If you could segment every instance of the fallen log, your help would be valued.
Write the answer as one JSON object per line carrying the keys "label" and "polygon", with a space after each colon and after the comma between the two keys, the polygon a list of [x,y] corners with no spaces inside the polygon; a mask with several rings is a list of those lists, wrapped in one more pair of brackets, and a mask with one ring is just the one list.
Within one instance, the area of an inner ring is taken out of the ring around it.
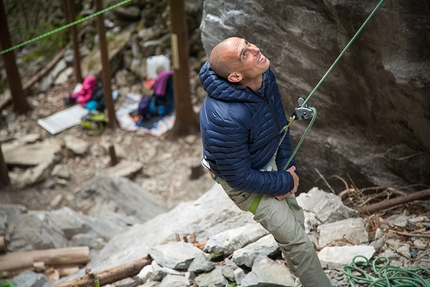
{"label": "fallen log", "polygon": [[430,189],[420,191],[416,192],[406,195],[386,200],[373,204],[366,206],[362,206],[354,208],[361,213],[369,215],[382,210],[399,205],[407,203],[412,201],[421,199],[430,198]]}
{"label": "fallen log", "polygon": [[0,271],[9,271],[17,269],[21,269],[32,268],[34,262],[44,262],[45,265],[50,266],[66,265],[81,264],[85,264],[89,262],[89,247],[85,246],[83,247],[75,247],[55,249],[38,250],[25,252],[21,252],[9,253],[4,255],[0,255]]}
{"label": "fallen log", "polygon": [[97,273],[93,273],[88,269],[86,270],[86,274],[80,278],[67,282],[57,285],[53,284],[53,286],[60,287],[89,287],[96,286],[95,280],[99,280],[100,287],[109,284],[128,278],[135,276],[141,271],[141,269],[147,265],[151,264],[152,260],[148,255],[147,257],[136,260],[132,262],[117,266]]}

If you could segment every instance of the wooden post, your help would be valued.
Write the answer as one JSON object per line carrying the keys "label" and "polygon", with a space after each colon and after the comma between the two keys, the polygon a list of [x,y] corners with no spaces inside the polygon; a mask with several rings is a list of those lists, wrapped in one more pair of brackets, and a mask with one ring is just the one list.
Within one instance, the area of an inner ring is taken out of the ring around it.
{"label": "wooden post", "polygon": [[[76,25],[74,25],[70,27],[70,31],[73,43],[74,55],[74,68],[76,83],[81,83],[83,80],[81,70],[80,54],[79,49],[79,45],[77,35],[77,29]],[[74,22],[75,18],[75,5],[74,0],[64,0],[65,2],[65,12],[67,16],[68,23]]]}
{"label": "wooden post", "polygon": [[[3,155],[1,148],[1,143],[0,146],[0,185],[8,186],[10,183],[10,181],[8,173],[8,169],[5,161]],[[1,1],[3,0],[0,0]]]}
{"label": "wooden post", "polygon": [[[31,109],[31,108],[28,102],[22,86],[21,79],[16,63],[15,55],[14,51],[10,51],[2,55],[4,64],[8,80],[9,87],[12,97],[13,109],[17,114],[21,114],[25,113]],[[2,50],[4,50],[12,47],[12,43],[10,38],[10,34],[8,28],[7,20],[3,4],[4,0],[0,0],[0,46]]]}
{"label": "wooden post", "polygon": [[6,253],[6,245],[5,243],[4,236],[0,236],[0,253],[2,254]]}
{"label": "wooden post", "polygon": [[176,118],[174,126],[171,132],[174,135],[182,136],[191,133],[199,131],[199,124],[197,114],[194,112],[191,101],[190,75],[189,60],[188,34],[185,16],[184,0],[170,0],[171,35],[172,65],[174,73],[173,78],[175,100],[174,101]]}
{"label": "wooden post", "polygon": [[109,147],[109,152],[111,160],[111,166],[115,166],[118,162],[116,154],[114,145],[112,143]]}
{"label": "wooden post", "polygon": [[[108,125],[114,130],[119,127],[115,115],[114,103],[113,103],[111,83],[111,74],[109,61],[108,54],[108,48],[104,23],[104,18],[103,14],[97,15],[97,23],[99,39],[99,43],[101,56],[102,68],[103,66],[102,74],[104,93],[105,100],[107,109],[107,115],[109,120]],[[96,0],[96,10],[99,11],[103,10],[102,0]]]}

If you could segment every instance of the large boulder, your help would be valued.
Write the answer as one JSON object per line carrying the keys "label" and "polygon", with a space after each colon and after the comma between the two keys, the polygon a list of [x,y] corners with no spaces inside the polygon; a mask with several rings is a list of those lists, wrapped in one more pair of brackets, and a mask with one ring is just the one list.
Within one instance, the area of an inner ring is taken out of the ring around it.
{"label": "large boulder", "polygon": [[[318,109],[318,117],[316,122],[297,155],[303,190],[309,190],[317,182],[325,186],[315,168],[323,175],[334,189],[341,190],[345,188],[343,181],[329,176],[338,175],[350,183],[349,176],[358,187],[377,185],[386,186],[397,186],[420,183],[430,184],[430,104],[428,90],[430,86],[430,55],[428,51],[430,5],[426,0],[409,1],[394,0],[384,2],[314,94],[308,103]],[[222,39],[232,36],[243,37],[259,46],[261,50],[271,61],[271,66],[277,77],[287,115],[291,114],[299,96],[307,97],[376,5],[375,1],[330,0],[320,1],[315,0],[269,1],[259,0],[239,1],[205,0],[201,27],[203,44],[207,54]],[[291,128],[294,144],[299,140],[308,121],[294,122]]]}

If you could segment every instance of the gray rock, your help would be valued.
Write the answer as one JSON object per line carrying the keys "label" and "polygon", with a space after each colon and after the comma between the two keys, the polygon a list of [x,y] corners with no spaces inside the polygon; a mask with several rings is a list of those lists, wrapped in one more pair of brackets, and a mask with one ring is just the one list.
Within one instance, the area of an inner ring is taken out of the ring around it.
{"label": "gray rock", "polygon": [[305,226],[308,233],[315,227],[321,224],[335,222],[344,219],[354,217],[358,217],[358,212],[344,205],[340,197],[330,193],[325,192],[317,188],[313,188],[306,193],[302,193],[297,197],[297,201],[306,213],[305,216]]}
{"label": "gray rock", "polygon": [[158,264],[154,259],[151,264],[152,272],[152,280],[158,281],[162,281],[167,275],[181,275],[181,273],[173,269],[167,267],[163,267]]}
{"label": "gray rock", "polygon": [[195,278],[195,281],[199,287],[225,287],[228,283],[227,279],[222,275],[222,267],[220,266],[216,266],[215,269],[208,273],[204,273]]}
{"label": "gray rock", "polygon": [[37,142],[33,144],[27,144],[23,145],[16,142],[14,143],[2,143],[2,150],[6,164],[11,165],[16,165],[29,167],[38,165],[46,161],[47,158],[51,158],[55,155],[61,152],[61,148],[55,140],[51,139],[41,142]]}
{"label": "gray rock", "polygon": [[148,281],[152,276],[153,270],[153,264],[157,264],[158,265],[154,260],[153,262],[152,260],[151,265],[147,265],[141,269],[141,270],[137,276],[139,278],[144,282]]}
{"label": "gray rock", "polygon": [[71,176],[69,170],[63,165],[58,164],[56,165],[55,165],[51,173],[51,176],[56,176],[60,178],[66,179],[70,179]]}
{"label": "gray rock", "polygon": [[34,271],[27,270],[12,278],[11,282],[13,286],[20,287],[48,287],[51,285],[47,282],[47,278],[45,275],[33,272]]}
{"label": "gray rock", "polygon": [[225,264],[226,265],[222,266],[222,275],[231,282],[235,282],[235,275],[234,271],[239,268],[234,262],[228,259],[225,259]]}
{"label": "gray rock", "polygon": [[404,215],[399,215],[401,216],[398,216],[394,219],[393,224],[394,225],[398,227],[404,228],[408,227],[409,221],[408,217]]}
{"label": "gray rock", "polygon": [[284,264],[280,264],[272,260],[265,255],[261,255],[256,258],[251,272],[246,275],[243,279],[241,283],[241,287],[262,286],[280,286],[296,286],[293,276]]}
{"label": "gray rock", "polygon": [[70,204],[71,208],[82,211],[90,215],[109,213],[116,213],[134,217],[143,222],[167,211],[165,205],[158,200],[151,194],[142,189],[137,185],[128,179],[119,177],[109,176],[101,176],[93,179],[81,190],[75,193],[75,200]]}
{"label": "gray rock", "polygon": [[233,252],[232,260],[238,265],[241,266],[243,265],[251,268],[253,264],[256,257],[260,255],[264,255],[268,256],[273,254],[279,250],[279,247],[273,236],[269,234],[260,239],[259,240]]}
{"label": "gray rock", "polygon": [[77,234],[72,237],[72,238],[69,243],[68,246],[73,247],[84,246],[88,246],[90,249],[95,250],[99,250],[103,248],[106,242],[102,238],[98,237],[94,237],[93,235],[83,234]]}
{"label": "gray rock", "polygon": [[211,237],[206,244],[204,248],[206,252],[222,254],[229,254],[233,253],[236,249],[240,248],[250,243],[254,242],[268,233],[260,224],[254,223],[251,224],[222,232]]}
{"label": "gray rock", "polygon": [[[151,247],[170,241],[175,238],[175,234],[189,234],[194,233],[198,242],[206,240],[214,234],[253,222],[252,214],[244,212],[237,208],[227,196],[220,185],[214,184],[213,188],[198,199],[192,202],[186,202],[180,204],[168,212],[159,215],[141,224],[135,224],[127,231],[119,233],[111,239],[101,251],[93,257],[87,267],[95,272],[100,271],[144,257],[148,254]],[[71,280],[83,275],[82,270],[81,273],[74,274],[62,280]],[[153,230],[157,230],[157,236],[154,236]]]}
{"label": "gray rock", "polygon": [[79,155],[83,155],[88,151],[89,147],[89,143],[86,141],[76,137],[72,135],[66,135],[64,138],[64,140],[66,148],[73,152],[74,154]]}
{"label": "gray rock", "polygon": [[22,144],[29,144],[34,143],[40,140],[41,139],[41,135],[36,133],[32,133],[34,134],[28,134],[23,136],[18,139],[17,138],[17,142],[21,143]]}
{"label": "gray rock", "polygon": [[7,247],[9,251],[27,251],[43,249],[59,248],[63,248],[67,246],[67,241],[64,237],[63,232],[50,223],[44,216],[43,212],[39,213],[32,211],[31,212],[20,214],[16,219],[8,218],[8,222],[10,222],[10,226],[7,227],[6,233]]}
{"label": "gray rock", "polygon": [[238,268],[234,270],[234,281],[238,284],[242,284],[242,281],[245,276],[245,272],[240,268]]}
{"label": "gray rock", "polygon": [[[375,252],[374,246],[358,245],[360,246],[347,246],[327,247],[323,248],[318,254],[319,259],[321,263],[324,268],[341,268],[346,265],[352,262],[353,258],[359,255],[366,257],[368,259],[372,258]],[[356,262],[360,261],[364,261],[364,259],[360,259],[359,256],[356,260]]]}
{"label": "gray rock", "polygon": [[354,244],[369,243],[369,236],[364,226],[363,220],[360,218],[350,218],[352,219],[347,219],[336,222],[319,225],[317,229],[319,235],[319,239],[318,243],[320,247],[323,247],[338,240],[346,239]]}
{"label": "gray rock", "polygon": [[191,285],[187,278],[183,276],[173,275],[167,275],[162,281],[159,286],[162,287],[187,287]]}
{"label": "gray rock", "polygon": [[150,249],[149,254],[160,266],[181,270],[187,270],[194,258],[199,254],[205,256],[209,259],[209,255],[205,254],[201,250],[189,243],[181,242],[168,242],[167,244],[154,246]]}
{"label": "gray rock", "polygon": [[40,182],[48,178],[53,168],[59,160],[59,158],[57,158],[53,155],[48,155],[44,161],[40,163],[35,167],[26,169],[24,173],[17,179],[17,186],[21,188],[32,185],[36,183]]}
{"label": "gray rock", "polygon": [[188,268],[188,271],[191,272],[208,272],[214,269],[216,264],[215,263],[210,261],[210,257],[207,256],[201,253],[198,253]]}
{"label": "gray rock", "polygon": [[131,178],[132,177],[143,170],[143,164],[139,162],[135,162],[123,160],[114,166],[110,167],[106,169],[106,174],[112,176]]}

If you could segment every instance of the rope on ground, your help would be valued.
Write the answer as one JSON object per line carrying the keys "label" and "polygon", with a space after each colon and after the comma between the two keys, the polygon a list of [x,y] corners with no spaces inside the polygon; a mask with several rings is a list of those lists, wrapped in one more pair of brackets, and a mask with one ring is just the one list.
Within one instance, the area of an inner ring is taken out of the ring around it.
{"label": "rope on ground", "polygon": [[4,279],[0,279],[0,287],[14,287],[14,285],[9,281]]}
{"label": "rope on ground", "polygon": [[133,1],[131,0],[125,0],[121,2],[94,13],[88,16],[75,21],[58,28],[41,35],[37,36],[34,38],[16,45],[7,49],[0,51],[0,55],[4,54],[11,51],[28,44],[41,39],[45,37],[53,34],[85,21],[91,18],[99,15],[105,12],[113,9],[127,3]]}
{"label": "rope on ground", "polygon": [[365,256],[359,255],[354,257],[351,263],[341,269],[347,277],[348,282],[352,287],[359,286],[386,287],[396,286],[415,287],[430,287],[430,268],[425,268],[421,267],[417,268],[406,268],[391,266],[388,257],[378,257],[371,263]]}

